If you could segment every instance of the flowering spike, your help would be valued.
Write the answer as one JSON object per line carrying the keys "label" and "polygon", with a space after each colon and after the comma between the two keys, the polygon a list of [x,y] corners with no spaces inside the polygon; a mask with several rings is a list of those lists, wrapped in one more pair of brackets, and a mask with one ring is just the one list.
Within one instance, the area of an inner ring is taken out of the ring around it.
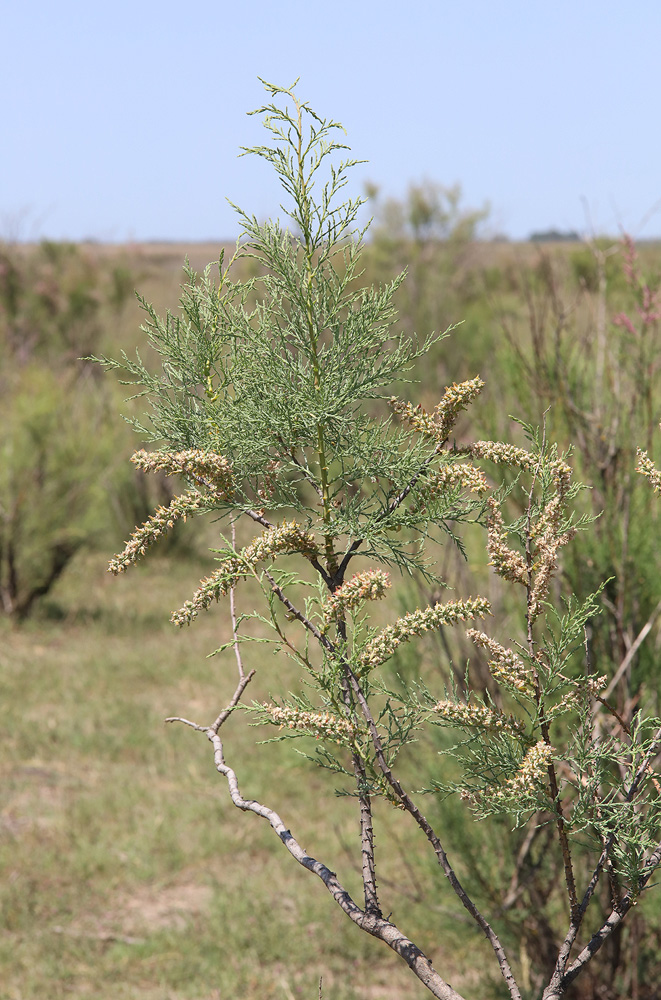
{"label": "flowering spike", "polygon": [[464,704],[460,702],[445,700],[435,704],[432,709],[437,716],[455,726],[480,729],[495,732],[507,732],[519,738],[525,731],[525,725],[513,716],[505,714],[484,705]]}
{"label": "flowering spike", "polygon": [[416,408],[410,403],[392,397],[389,401],[392,409],[408,422],[413,429],[442,443],[447,440],[460,412],[478,395],[485,385],[479,376],[471,380],[455,383],[446,389],[442,399],[431,415],[419,404]]}
{"label": "flowering spike", "polygon": [[188,514],[197,513],[206,503],[205,497],[196,490],[192,490],[182,495],[174,498],[167,507],[161,506],[138,528],[133,532],[123,551],[113,558],[109,563],[108,570],[116,575],[124,571],[142,555],[146,552],[147,548],[174,526],[175,522],[181,519],[185,520]]}
{"label": "flowering spike", "polygon": [[424,496],[426,501],[432,501],[449,489],[458,485],[470,491],[480,495],[488,491],[490,487],[483,472],[474,466],[466,463],[444,463],[439,470],[424,481]]}
{"label": "flowering spike", "polygon": [[444,625],[452,625],[470,618],[481,617],[490,612],[490,602],[484,598],[478,597],[437,604],[424,609],[419,609],[399,619],[392,625],[388,626],[367,644],[360,657],[363,666],[369,668],[377,666],[389,658],[400,644],[415,636]]}
{"label": "flowering spike", "polygon": [[262,707],[268,716],[270,721],[282,728],[296,731],[302,734],[314,736],[316,739],[325,738],[340,744],[345,744],[355,736],[357,732],[355,725],[350,721],[327,712],[314,712],[293,708],[288,706],[280,707],[273,704],[263,704]]}
{"label": "flowering spike", "polygon": [[522,555],[509,548],[506,543],[507,535],[498,503],[493,497],[487,501],[489,510],[487,516],[487,549],[496,573],[510,582],[516,582],[526,586],[528,582],[528,573],[525,560]]}
{"label": "flowering spike", "polygon": [[539,741],[527,751],[516,774],[506,781],[500,792],[509,799],[516,798],[534,792],[537,786],[546,781],[549,766],[554,756],[553,748],[543,740]]}
{"label": "flowering spike", "polygon": [[477,441],[467,449],[473,457],[487,459],[497,464],[503,464],[521,469],[525,471],[533,471],[539,463],[539,459],[531,453],[525,450],[503,442],[483,441]]}
{"label": "flowering spike", "polygon": [[172,614],[171,621],[180,627],[191,622],[201,610],[207,609],[213,601],[225,596],[242,576],[247,576],[257,564],[284,552],[300,552],[307,558],[314,558],[318,552],[313,533],[302,529],[296,521],[285,522],[269,529],[243,549],[239,554],[225,558],[218,570],[202,581],[192,600],[187,602],[177,611]]}
{"label": "flowering spike", "polygon": [[375,569],[368,569],[355,575],[335,591],[329,599],[324,610],[325,617],[329,620],[336,620],[347,611],[351,612],[366,600],[377,600],[383,598],[387,589],[391,587],[389,574],[381,570]]}
{"label": "flowering spike", "polygon": [[232,494],[232,473],[231,466],[227,459],[214,453],[197,449],[191,449],[179,452],[159,452],[149,453],[143,450],[134,453],[131,460],[137,467],[145,471],[162,471],[169,475],[180,474],[200,481],[211,490],[219,494],[225,499],[230,499]]}
{"label": "flowering spike", "polygon": [[439,429],[437,436],[440,441],[446,440],[455,424],[459,413],[466,408],[468,404],[474,400],[481,391],[485,384],[479,376],[473,379],[454,384],[447,388],[441,401],[434,410],[434,417]]}
{"label": "flowering spike", "polygon": [[470,628],[465,634],[477,645],[487,649],[490,655],[489,668],[495,680],[504,686],[529,696],[534,695],[535,689],[529,670],[523,660],[513,651],[502,646],[486,634]]}

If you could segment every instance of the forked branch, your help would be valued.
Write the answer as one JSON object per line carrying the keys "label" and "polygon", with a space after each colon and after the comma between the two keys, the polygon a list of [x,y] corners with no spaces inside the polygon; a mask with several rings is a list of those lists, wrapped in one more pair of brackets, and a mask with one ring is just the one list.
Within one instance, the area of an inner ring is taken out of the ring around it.
{"label": "forked branch", "polygon": [[231,799],[234,805],[241,810],[252,812],[266,820],[295,860],[303,867],[319,877],[335,901],[349,918],[363,930],[385,943],[406,962],[409,967],[433,995],[441,1000],[465,1000],[436,972],[427,956],[391,922],[376,912],[368,912],[358,906],[334,873],[326,865],[309,855],[301,846],[276,812],[265,805],[254,800],[244,799],[240,792],[235,771],[225,762],[222,742],[218,734],[209,729],[207,735],[214,748],[214,760],[217,771],[226,778]]}

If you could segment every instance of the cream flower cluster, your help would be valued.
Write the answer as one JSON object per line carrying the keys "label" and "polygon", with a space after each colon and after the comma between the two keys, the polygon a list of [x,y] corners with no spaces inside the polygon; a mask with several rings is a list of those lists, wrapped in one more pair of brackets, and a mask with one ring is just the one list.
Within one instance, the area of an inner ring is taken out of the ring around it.
{"label": "cream flower cluster", "polygon": [[232,493],[232,473],[231,466],[227,459],[215,453],[194,449],[179,452],[159,452],[151,453],[141,450],[134,454],[131,460],[137,467],[146,471],[162,471],[169,475],[180,474],[200,480],[209,488],[222,495],[224,499],[229,499]]}
{"label": "cream flower cluster", "polygon": [[116,575],[124,571],[141,556],[146,552],[147,548],[174,526],[175,522],[181,519],[185,521],[188,515],[195,513],[206,506],[207,501],[204,496],[196,490],[192,490],[182,495],[174,498],[167,507],[161,506],[138,528],[133,532],[123,551],[113,558],[109,563],[108,570]]}
{"label": "cream flower cluster", "polygon": [[[488,499],[487,528],[487,549],[496,572],[505,579],[526,586],[531,583],[529,610],[532,619],[539,615],[542,603],[547,595],[551,578],[557,567],[557,550],[568,543],[575,534],[575,528],[561,531],[565,498],[571,482],[572,470],[563,459],[555,458],[547,463],[546,468],[550,469],[557,492],[547,504],[532,529],[531,536],[535,543],[534,561],[531,575],[522,554],[510,548],[507,542],[507,533],[498,502],[495,498]],[[500,442],[479,441],[468,449],[473,457],[484,458],[530,471],[537,467],[539,459],[525,450]]]}
{"label": "cream flower cluster", "polygon": [[635,471],[647,477],[651,484],[655,492],[661,494],[661,472],[657,469],[652,461],[648,456],[647,452],[638,448],[637,455],[638,460]]}
{"label": "cream flower cluster", "polygon": [[607,675],[600,675],[572,682],[573,688],[564,695],[560,701],[547,710],[547,718],[549,722],[562,715],[575,710],[581,706],[586,698],[596,698],[607,685],[608,679]]}
{"label": "cream flower cluster", "polygon": [[434,500],[449,488],[458,485],[480,495],[487,492],[490,488],[483,471],[468,463],[457,463],[453,464],[448,463],[442,465],[438,471],[424,480],[424,499]]}
{"label": "cream flower cluster", "polygon": [[479,597],[437,604],[424,609],[419,609],[399,619],[392,625],[388,626],[367,644],[360,657],[362,665],[369,668],[379,665],[389,658],[400,644],[409,640],[413,637],[444,625],[452,625],[471,618],[482,617],[490,612],[490,602],[484,598]]}
{"label": "cream flower cluster", "polygon": [[263,708],[272,722],[282,728],[287,728],[304,734],[313,736],[317,739],[324,738],[342,744],[353,737],[357,731],[355,726],[348,720],[334,715],[326,711],[322,712],[313,712],[292,708],[287,706],[281,707],[271,704],[263,704]]}
{"label": "cream flower cluster", "polygon": [[288,521],[269,529],[243,549],[239,555],[224,559],[219,569],[202,581],[192,600],[185,602],[182,608],[172,614],[171,621],[180,627],[191,622],[201,610],[207,609],[213,601],[227,594],[240,578],[249,574],[252,568],[259,563],[284,552],[299,552],[307,558],[313,558],[319,553],[312,533],[303,529],[296,521]]}
{"label": "cream flower cluster", "polygon": [[478,815],[487,815],[496,808],[505,810],[530,808],[534,805],[539,792],[546,784],[548,777],[548,768],[553,758],[553,748],[541,740],[527,751],[516,774],[507,780],[500,786],[494,785],[479,791],[462,790],[461,797],[468,802]]}
{"label": "cream flower cluster", "polygon": [[527,471],[532,471],[538,466],[538,458],[524,449],[503,442],[483,441],[477,441],[468,448],[474,458],[487,459],[497,464],[503,464],[513,467],[517,467]]}
{"label": "cream flower cluster", "polygon": [[576,535],[576,529],[572,528],[564,532],[560,531],[563,512],[562,498],[560,492],[548,503],[535,527],[533,535],[535,546],[534,581],[530,596],[529,611],[531,618],[537,617],[541,610],[541,604],[547,595],[551,578],[557,567],[557,557],[558,549],[567,544]]}
{"label": "cream flower cluster", "polygon": [[454,725],[469,728],[478,728],[486,731],[507,732],[518,737],[525,732],[525,726],[521,721],[510,715],[506,715],[484,705],[465,704],[447,700],[441,700],[433,706],[433,711],[441,718]]}
{"label": "cream flower cluster", "polygon": [[460,383],[455,383],[447,388],[442,399],[431,415],[420,404],[415,407],[410,403],[391,396],[390,403],[392,409],[407,421],[413,429],[440,442],[447,440],[460,411],[475,399],[484,386],[484,381],[477,377]]}
{"label": "cream flower cluster", "polygon": [[458,414],[462,410],[478,396],[485,384],[479,376],[471,380],[467,380],[461,383],[454,383],[451,387],[447,388],[441,401],[435,409],[434,414],[439,427],[438,436],[439,440],[445,440],[448,436],[457,419]]}
{"label": "cream flower cluster", "polygon": [[465,634],[477,645],[487,649],[490,655],[489,666],[492,675],[497,682],[528,696],[534,696],[535,688],[528,668],[523,660],[513,650],[505,648],[485,633],[470,628]]}
{"label": "cream flower cluster", "polygon": [[330,620],[336,620],[347,611],[352,611],[364,601],[382,599],[391,585],[389,574],[379,569],[369,569],[354,575],[331,595],[326,604],[324,610],[325,617]]}
{"label": "cream flower cluster", "polygon": [[[473,457],[487,459],[497,464],[501,464],[531,472],[535,470],[540,464],[540,458],[524,449],[503,442],[479,441],[471,445],[466,449]],[[563,459],[555,458],[545,461],[545,468],[550,469],[556,488],[563,498],[568,489],[572,474],[571,468]]]}
{"label": "cream flower cluster", "polygon": [[394,412],[406,420],[413,429],[427,436],[436,437],[437,433],[437,427],[435,422],[433,416],[424,409],[421,404],[414,406],[409,402],[403,401],[394,396],[390,398],[389,403]]}
{"label": "cream flower cluster", "polygon": [[320,554],[312,532],[304,530],[299,523],[293,520],[284,522],[266,531],[247,546],[243,551],[242,555],[243,559],[253,565],[283,551],[298,552],[309,558],[313,558]]}
{"label": "cream flower cluster", "polygon": [[555,459],[550,464],[550,466],[556,487],[561,498],[564,498],[571,483],[572,471],[571,467],[562,459]]}
{"label": "cream flower cluster", "polygon": [[488,507],[487,520],[487,550],[496,573],[508,581],[519,583],[527,587],[528,573],[525,559],[521,554],[513,550],[506,544],[507,534],[497,500],[492,497],[487,500]]}
{"label": "cream flower cluster", "polygon": [[524,757],[519,769],[515,775],[507,780],[501,788],[497,790],[496,795],[501,796],[505,799],[516,799],[533,794],[539,789],[540,784],[545,783],[548,777],[548,768],[554,756],[553,747],[541,740],[528,750]]}

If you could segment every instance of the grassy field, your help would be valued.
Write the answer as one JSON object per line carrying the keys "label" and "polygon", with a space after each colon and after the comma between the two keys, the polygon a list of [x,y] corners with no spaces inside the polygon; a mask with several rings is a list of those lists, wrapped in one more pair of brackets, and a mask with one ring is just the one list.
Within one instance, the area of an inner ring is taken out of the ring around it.
{"label": "grassy field", "polygon": [[[206,655],[229,637],[228,606],[215,607],[182,633],[167,621],[212,565],[203,536],[191,534],[166,553],[114,580],[106,571],[107,559],[123,542],[111,523],[98,525],[104,546],[80,551],[32,617],[19,627],[0,617],[0,784],[0,1000],[75,998],[317,1000],[322,977],[324,1000],[401,1000],[429,995],[386,947],[367,938],[340,912],[320,882],[295,864],[265,822],[235,810],[213,765],[211,747],[201,734],[162,721],[172,714],[210,723],[231,696],[235,684],[233,655],[208,659]],[[493,301],[516,325],[516,340],[525,346],[529,317],[514,278],[524,267],[539,282],[537,249],[529,245],[480,245],[444,283],[447,303],[431,324],[437,328],[465,316],[466,323],[421,372],[420,398],[433,407],[446,380],[484,374],[489,385],[476,411],[485,434],[497,416],[518,411],[511,387],[498,382],[497,349],[502,335]],[[457,990],[482,999],[504,995],[488,946],[462,912],[420,839],[412,835],[399,813],[378,811],[384,904]],[[311,767],[285,743],[256,744],[270,734],[250,728],[245,714],[236,713],[224,730],[229,763],[237,769],[244,795],[264,799],[280,813],[304,847],[334,870],[360,899],[358,826],[354,800],[333,797],[334,778]],[[221,247],[165,244],[120,248],[93,246],[85,250],[101,261],[123,260],[139,290],[162,311],[176,306],[185,253],[196,270],[217,257]],[[291,665],[257,646],[250,648],[248,666],[258,669],[249,697],[263,701],[296,683]],[[132,298],[107,323],[101,348],[112,354],[135,347],[142,315]],[[413,296],[402,301],[402,325],[425,332],[426,317],[413,313]],[[550,248],[569,275],[571,255],[586,252],[581,247]],[[135,441],[128,435],[120,462],[127,460]],[[417,906],[424,891],[432,907]],[[645,251],[657,262],[658,248]]]}
{"label": "grassy field", "polygon": [[[105,556],[94,552],[74,562],[37,617],[19,630],[3,626],[0,647],[3,748],[1,769],[0,862],[4,875],[1,888],[0,995],[4,1000],[30,1000],[41,996],[87,998],[317,998],[321,976],[326,1000],[397,1000],[426,993],[385,947],[367,938],[341,914],[319,881],[295,865],[266,824],[234,809],[213,766],[210,746],[199,733],[162,722],[171,713],[209,722],[230,696],[234,683],[232,658],[205,658],[227,635],[227,608],[217,607],[186,633],[177,632],[167,619],[208,565],[208,558],[157,558],[118,580],[105,573]],[[281,813],[305,847],[337,870],[358,895],[357,826],[353,800],[332,798],[333,782],[304,762],[285,744],[254,745],[262,736],[237,715],[226,725],[227,754],[239,773],[245,795],[263,797]],[[456,908],[433,868],[424,861],[402,864],[399,816],[385,815],[385,880],[392,879],[397,920],[428,949],[459,989],[484,979],[469,970],[481,949],[475,933],[450,919]],[[249,663],[259,666],[251,697],[262,700],[287,686],[289,666],[265,653],[256,664],[252,648]],[[439,912],[416,917],[414,901],[422,879],[429,886],[437,883]],[[473,955],[467,971],[467,947]]]}

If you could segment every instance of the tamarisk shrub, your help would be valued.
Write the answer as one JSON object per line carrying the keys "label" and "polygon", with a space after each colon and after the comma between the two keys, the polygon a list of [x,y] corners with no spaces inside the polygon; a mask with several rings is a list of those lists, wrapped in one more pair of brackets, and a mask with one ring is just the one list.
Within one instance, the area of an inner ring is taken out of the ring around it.
{"label": "tamarisk shrub", "polygon": [[[661,860],[660,797],[654,762],[661,747],[661,722],[641,712],[626,726],[600,694],[608,679],[587,667],[583,653],[585,624],[599,612],[599,593],[554,604],[561,552],[592,519],[573,510],[578,491],[567,456],[528,426],[528,449],[494,441],[456,444],[457,420],[484,387],[479,377],[446,388],[431,413],[391,392],[439,337],[395,334],[392,297],[403,276],[382,287],[356,289],[363,234],[357,227],[358,200],[340,201],[349,168],[337,123],[322,119],[290,89],[265,84],[271,102],[260,108],[271,144],[243,150],[266,160],[281,178],[290,228],[238,212],[244,231],[235,256],[254,259],[259,276],[238,283],[221,256],[218,281],[189,272],[178,314],[162,318],[145,302],[148,340],[163,362],[155,375],[137,358],[102,359],[150,402],[149,421],[136,425],[145,439],[163,442],[161,450],[134,455],[139,468],[183,476],[189,487],[139,527],[109,568],[122,573],[179,520],[196,514],[252,522],[257,533],[241,548],[231,531],[216,550],[217,566],[171,620],[184,627],[229,595],[234,637],[220,651],[235,649],[238,674],[234,695],[211,724],[171,718],[206,735],[235,807],[265,819],[295,860],[319,879],[350,920],[394,950],[436,998],[459,1000],[460,995],[390,915],[391,902],[378,886],[373,804],[379,797],[402,812],[424,836],[454,895],[489,941],[510,997],[519,1000],[529,986],[498,934],[498,913],[490,920],[463,885],[444,847],[442,803],[429,822],[419,793],[406,786],[400,756],[423,727],[434,726],[459,734],[450,758],[439,757],[423,791],[442,800],[454,791],[464,800],[466,822],[507,820],[510,828],[550,830],[546,849],[559,857],[564,893],[563,911],[548,915],[560,937],[538,992],[547,1000],[561,997],[644,895]],[[339,874],[304,849],[271,805],[246,797],[223,735],[225,722],[241,704],[254,673],[242,660],[243,623],[252,617],[269,626],[277,650],[296,661],[307,684],[287,698],[246,706],[257,722],[277,727],[281,738],[315,737],[314,763],[332,770],[356,800],[363,899],[353,900]],[[480,521],[492,570],[512,587],[520,606],[520,631],[512,638],[490,617],[490,601],[476,593],[415,609],[378,628],[369,610],[388,596],[392,569],[434,580],[434,545],[455,542],[462,523]],[[441,626],[462,629],[488,659],[495,695],[468,690],[467,697],[403,680],[397,695],[388,688],[386,666],[401,645]],[[234,593],[251,578],[263,592],[263,606],[236,619]],[[604,880],[611,896],[606,916],[591,907]],[[507,469],[510,486],[498,485],[498,471]]]}

